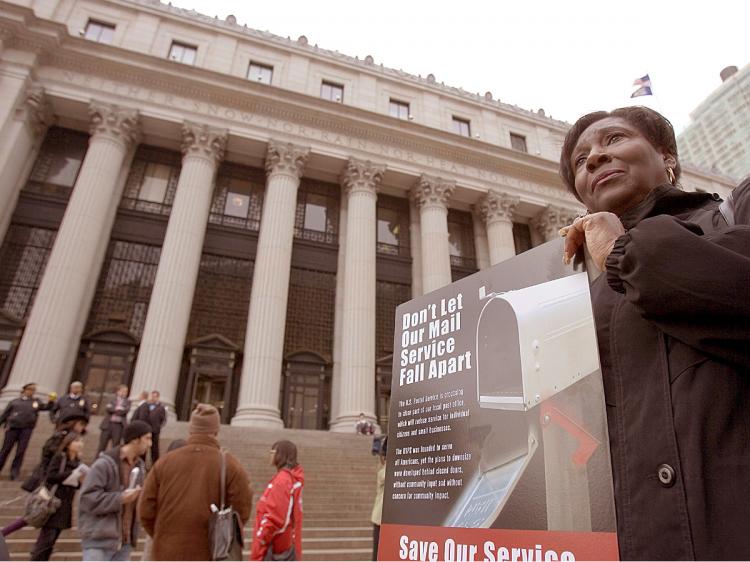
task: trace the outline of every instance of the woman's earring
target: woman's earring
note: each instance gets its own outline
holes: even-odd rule
[[[667,174],[670,184],[674,186],[676,183],[676,178],[674,172],[672,168],[668,166],[666,169]]]

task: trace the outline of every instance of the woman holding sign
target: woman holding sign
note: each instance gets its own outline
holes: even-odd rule
[[[640,106],[586,114],[569,130],[562,149],[560,172],[565,185],[590,211],[560,232],[566,237],[564,260],[569,261],[584,244],[602,273],[591,286],[606,399],[620,552],[624,559],[750,559],[750,535],[745,514],[750,503],[750,300],[750,180],[745,180],[725,203],[717,195],[682,191],[677,187],[681,169],[672,125],[662,115]]]

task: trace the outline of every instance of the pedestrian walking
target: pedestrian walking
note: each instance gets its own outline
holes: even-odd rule
[[[63,530],[71,528],[72,524],[72,512],[74,497],[82,479],[83,471],[76,472],[80,464],[80,455],[84,444],[82,435],[75,432],[69,432],[60,443],[59,449],[50,461],[45,482],[48,488],[56,486],[55,496],[60,499],[61,503],[57,510],[52,514],[41,528],[35,544],[31,552],[31,560],[49,560],[57,540]]]
[[[140,405],[134,413],[132,419],[143,421],[149,424],[152,430],[151,463],[151,467],[155,464],[159,457],[159,444],[160,432],[166,423],[167,419],[167,414],[165,406],[160,401],[160,392],[154,389],[151,393],[148,401]]]
[[[123,444],[100,455],[91,467],[82,487],[79,505],[78,526],[82,544],[84,561],[130,560],[131,548],[137,544],[139,529],[136,504],[142,489],[145,467],[141,457],[151,445],[151,427],[146,423],[139,420],[130,423],[124,431]]]
[[[114,398],[107,404],[105,413],[100,427],[101,431],[99,445],[97,452],[97,456],[103,451],[107,449],[108,442],[111,442],[113,447],[120,445],[123,432],[127,424],[127,416],[129,412],[131,403],[128,397],[128,387],[125,385],[120,385]]]
[[[304,483],[304,475],[302,467],[297,463],[297,449],[293,442],[285,440],[275,442],[270,451],[270,463],[278,470],[266,488],[257,505],[250,560],[302,560],[302,500],[301,496]]]
[[[220,425],[220,417],[217,409],[211,405],[199,404],[191,415],[188,438],[185,445],[168,453],[154,465],[148,475],[139,507],[140,518],[144,528],[152,540],[151,560],[211,560],[208,528],[212,505],[219,506],[221,495],[221,452],[218,437]],[[225,452],[226,470],[225,505],[230,506],[238,513],[243,526],[251,514],[252,492],[246,472],[234,455]]]
[[[22,387],[21,396],[11,401],[0,416],[0,425],[6,425],[5,435],[0,455],[0,472],[1,472],[14,446],[17,448],[11,465],[10,480],[16,480],[20,473],[20,469],[32,434],[37,422],[39,411],[50,410],[54,404],[54,400],[44,403],[34,397],[37,388],[35,383],[28,383]]]

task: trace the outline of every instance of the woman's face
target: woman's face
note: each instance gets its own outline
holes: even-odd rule
[[[609,117],[593,123],[581,134],[571,155],[571,165],[574,171],[576,192],[591,212],[607,211],[619,215],[642,201],[653,188],[668,181],[666,167],[675,167],[676,159],[665,151],[656,149],[635,127],[620,117]]]

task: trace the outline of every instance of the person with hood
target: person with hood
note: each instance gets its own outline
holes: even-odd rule
[[[257,505],[250,560],[302,560],[302,491],[304,483],[304,475],[302,467],[297,463],[297,449],[294,443],[284,440],[275,442],[270,451],[270,463],[278,470],[266,488]]]
[[[189,436],[185,445],[171,451],[154,464],[146,480],[139,508],[139,514],[143,527],[152,539],[151,560],[211,560],[208,527],[212,504],[219,505],[221,497],[221,453],[218,437],[220,422],[219,412],[213,405],[199,404],[190,417]],[[243,526],[251,514],[252,492],[246,472],[240,463],[233,455],[226,453],[226,480],[225,505],[230,506],[238,513]]]
[[[37,388],[35,383],[27,383],[22,388],[21,396],[11,401],[0,416],[0,425],[6,424],[5,438],[0,453],[0,470],[1,472],[14,446],[16,446],[16,452],[11,467],[10,479],[14,481],[18,478],[28,444],[34,429],[36,425],[39,411],[50,410],[54,405],[54,398],[45,404],[33,396]]]
[[[72,527],[72,511],[74,497],[80,483],[80,479],[76,480],[75,485],[63,484],[80,464],[80,455],[83,448],[83,435],[70,431],[63,439],[55,455],[51,458],[46,477],[46,485],[50,488],[57,486],[55,496],[61,500],[60,506],[47,520],[41,528],[36,542],[31,553],[31,560],[48,560],[53,552],[54,546],[62,531]]]
[[[114,448],[100,455],[87,474],[80,494],[78,525],[83,551],[83,560],[129,560],[131,548],[137,544],[139,529],[136,504],[141,492],[145,469],[141,456],[151,447],[151,427],[143,421],[133,421],[125,430],[122,446]]]

